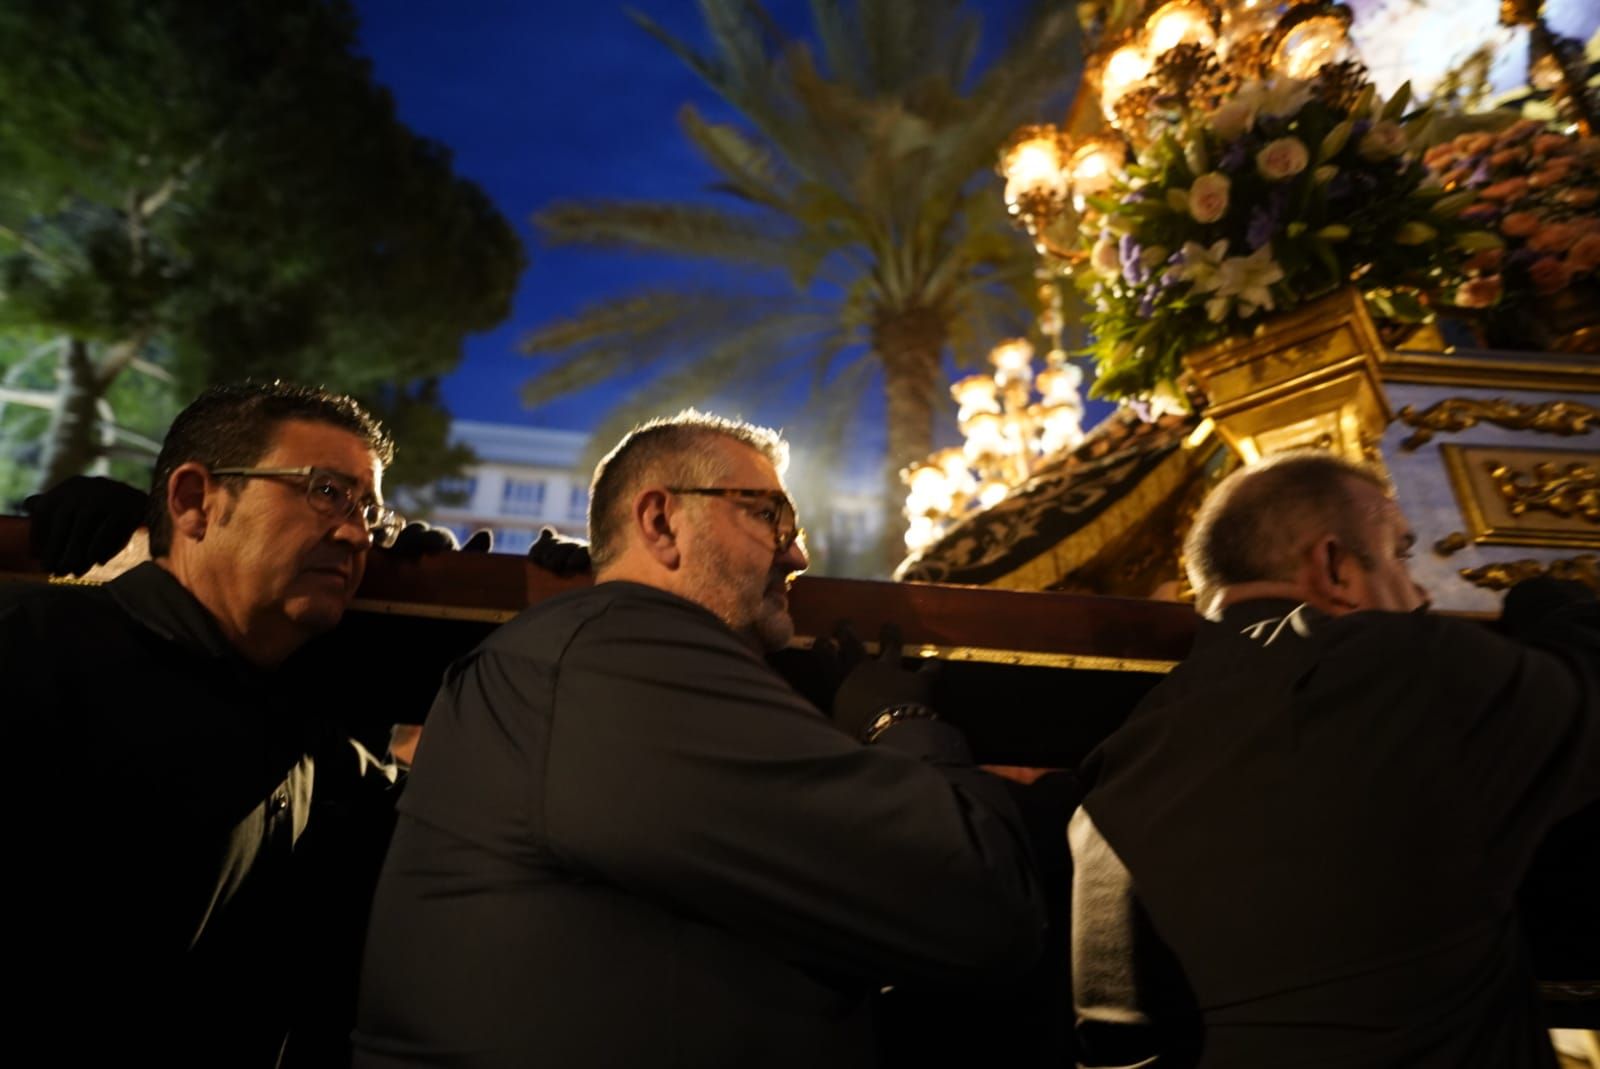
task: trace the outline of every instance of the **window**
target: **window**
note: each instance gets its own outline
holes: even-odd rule
[[[471,475],[442,479],[436,485],[438,497],[442,504],[460,506],[470,504],[476,493],[477,487],[477,478]]]
[[[535,532],[526,528],[494,528],[493,533],[493,548],[496,553],[519,555],[526,554],[535,539]]]
[[[531,480],[513,479],[509,478],[505,480],[502,497],[501,513],[505,515],[528,516],[537,516],[543,514],[546,491],[546,483],[544,479]]]
[[[574,484],[570,492],[568,516],[570,520],[580,522],[586,520],[588,503],[588,488],[581,484]]]

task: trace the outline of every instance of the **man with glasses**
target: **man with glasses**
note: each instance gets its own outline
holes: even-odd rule
[[[278,1061],[297,988],[315,959],[296,939],[294,848],[307,823],[314,778],[318,799],[368,780],[386,788],[396,774],[322,719],[336,685],[282,668],[296,649],[336,625],[356,592],[370,548],[401,522],[382,502],[381,479],[394,447],[383,428],[349,397],[272,382],[209,389],[176,418],[157,459],[148,514],[151,559],[102,587],[30,585],[6,591],[0,606],[0,669],[12,714],[10,740],[24,781],[21,844],[10,851],[10,868],[26,902],[7,952],[13,975],[24,982],[21,1006],[13,1005],[13,1031],[71,1064],[119,1064],[150,1056],[162,1065],[271,1066]]]
[[[762,657],[792,639],[787,581],[809,563],[781,477],[787,447],[773,431],[691,412],[636,428],[597,468],[589,513],[595,586],[549,599],[502,628],[451,668],[431,712],[374,903],[355,1040],[357,1066],[862,1066],[874,1063],[870,996],[894,982],[977,983],[1019,974],[1039,955],[1046,919],[1019,816],[1003,783],[973,768],[963,736],[929,709],[926,677],[902,670],[895,644],[844,677],[829,719],[788,687]]]

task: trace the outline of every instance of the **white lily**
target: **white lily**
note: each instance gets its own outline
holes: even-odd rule
[[[1194,293],[1206,293],[1216,290],[1221,283],[1219,269],[1226,255],[1229,243],[1227,239],[1221,239],[1208,248],[1194,241],[1186,242],[1181,251],[1183,262],[1167,269],[1168,277],[1190,282]]]
[[[1246,257],[1230,257],[1221,263],[1217,276],[1219,281],[1216,290],[1218,297],[1232,298],[1237,302],[1240,316],[1245,319],[1262,309],[1273,310],[1274,302],[1270,287],[1284,278],[1284,272],[1280,264],[1272,258],[1272,248],[1268,243]],[[1208,314],[1212,311],[1208,302]]]

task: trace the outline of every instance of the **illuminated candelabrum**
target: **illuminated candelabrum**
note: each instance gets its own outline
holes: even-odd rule
[[[1590,84],[1582,42],[1555,34],[1543,18],[1543,0],[1500,0],[1500,24],[1510,27],[1528,27],[1529,34],[1528,80],[1532,88],[1548,94],[1558,119],[1585,136],[1593,135],[1600,126],[1600,90]]]
[[[1097,94],[1099,116],[1083,116],[1075,126],[1092,127],[1102,119],[1109,129],[1073,135],[1049,123],[1020,128],[1002,149],[997,170],[1005,180],[1005,198],[1009,211],[1035,242],[1038,251],[1060,270],[1070,274],[1084,256],[1077,238],[1080,225],[1093,219],[1089,198],[1109,190],[1130,156],[1191,114],[1210,112],[1245,83],[1278,75],[1307,80],[1331,65],[1341,69],[1354,90],[1365,80],[1365,72],[1354,56],[1348,33],[1353,16],[1346,5],[1319,0],[1284,3],[1271,0],[1241,0],[1223,5],[1212,0],[1168,0],[1122,30],[1106,35],[1087,59],[1085,85]]]
[[[1013,339],[996,346],[990,354],[993,373],[968,375],[950,388],[959,407],[958,422],[965,444],[944,449],[901,473],[908,488],[906,547],[914,554],[942,537],[951,525],[969,513],[996,504],[1027,479],[1041,461],[1076,445],[1082,438],[1082,371],[1071,364],[1059,344],[1045,355],[1044,368],[1035,375],[1033,346],[1026,339]]]

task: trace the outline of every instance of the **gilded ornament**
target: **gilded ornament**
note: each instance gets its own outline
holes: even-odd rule
[[[1532,510],[1546,510],[1564,518],[1579,517],[1593,524],[1600,524],[1600,468],[1582,463],[1571,463],[1563,466],[1547,462],[1536,463],[1530,475],[1496,461],[1490,461],[1486,466],[1510,514],[1517,518]]]
[[[1461,432],[1486,421],[1511,430],[1527,430],[1563,436],[1585,435],[1600,422],[1600,408],[1577,401],[1557,400],[1538,403],[1518,403],[1504,398],[1482,399],[1457,397],[1440,401],[1420,412],[1408,405],[1400,410],[1398,418],[1417,430],[1400,444],[1402,451],[1413,451],[1430,441],[1438,432]]]
[[[1492,590],[1505,590],[1526,579],[1545,576],[1557,579],[1581,582],[1600,593],[1600,555],[1584,554],[1572,558],[1543,561],[1525,559],[1516,561],[1496,562],[1478,567],[1461,569],[1459,573],[1462,578],[1476,586]]]
[[[1469,544],[1469,540],[1465,533],[1460,531],[1455,531],[1435,541],[1433,545],[1434,552],[1441,557],[1447,557],[1464,548]]]

